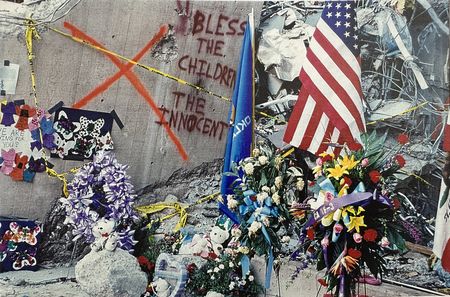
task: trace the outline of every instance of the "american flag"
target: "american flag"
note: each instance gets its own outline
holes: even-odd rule
[[[284,138],[285,142],[313,153],[320,153],[327,150],[332,151],[334,146],[328,144],[346,144],[350,147],[361,143],[360,133],[365,130],[365,123],[362,104],[362,94],[360,82],[361,70],[359,59],[360,53],[357,30],[355,6],[355,1],[328,1],[325,6],[314,33],[299,77],[302,84],[298,99],[288,123]]]

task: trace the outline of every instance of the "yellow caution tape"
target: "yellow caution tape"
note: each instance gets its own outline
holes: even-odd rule
[[[32,92],[34,101],[35,109],[39,108],[37,96],[36,85],[36,75],[34,69],[34,63],[33,42],[34,39],[41,39],[36,29],[36,25],[35,21],[31,19],[26,19],[26,29],[25,33],[27,52],[28,59],[30,67],[30,72]],[[53,169],[49,168],[48,163],[47,155],[43,146],[41,149],[42,156],[46,169],[46,173],[51,177],[57,178],[62,181],[63,185],[63,193],[65,197],[68,197],[67,179],[66,176],[70,173],[76,173],[79,168],[71,168],[68,172],[62,173],[58,173]],[[40,125],[39,128],[39,135],[41,143],[44,143],[43,139],[43,135]]]
[[[407,113],[409,113],[420,108],[424,107],[424,106],[429,104],[429,102],[424,102],[418,105],[408,109],[398,114],[388,117],[377,120],[375,121],[369,122],[365,125],[372,125],[378,122],[379,122],[391,119],[395,117],[403,115]]]
[[[173,211],[167,215],[164,216],[157,219],[151,220],[147,226],[150,229],[154,223],[158,222],[160,223],[173,217],[179,215],[179,220],[174,228],[174,232],[178,231],[186,225],[188,214],[188,210],[190,207],[204,203],[214,199],[214,198],[220,194],[220,192],[217,192],[210,195],[205,196],[201,198],[194,203],[189,205],[183,205],[177,202],[162,202],[144,206],[140,206],[135,208],[141,215],[147,215],[152,214],[168,209],[173,209]]]
[[[415,178],[425,184],[429,186],[433,186],[433,185],[421,177],[413,173],[409,173],[409,172],[402,170],[400,170],[398,171],[409,176],[411,176]]]
[[[208,94],[218,98],[226,101],[231,102],[231,99],[208,90],[202,87],[186,81],[180,78],[174,76],[152,67],[142,64],[124,56],[114,52],[98,46],[92,44],[85,40],[78,38],[54,28],[45,25],[48,29],[61,35],[69,38],[74,41],[88,46],[94,49],[114,56],[135,65],[140,67],[150,72],[157,74],[175,81],[181,84],[189,86],[197,90]]]

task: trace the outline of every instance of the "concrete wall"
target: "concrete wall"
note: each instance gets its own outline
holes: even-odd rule
[[[233,85],[232,79],[238,63],[244,22],[252,7],[258,16],[263,2],[176,1],[120,0],[82,0],[69,14],[50,26],[64,30],[63,21],[69,22],[110,49],[127,57],[132,57],[145,46],[161,26],[168,24],[173,34],[155,51],[146,53],[140,62],[176,76],[224,96],[231,97]],[[124,76],[109,88],[87,104],[84,109],[109,112],[114,108],[126,127],[121,130],[115,125],[112,131],[116,154],[120,162],[131,165],[128,172],[137,188],[166,178],[175,170],[182,167],[192,167],[223,155],[226,135],[226,126],[229,103],[157,75],[135,67],[133,71],[147,90],[158,107],[164,107],[167,122],[172,115],[172,130],[186,151],[189,160],[184,161],[166,130],[158,123],[158,119],[148,104]],[[68,106],[74,104],[109,77],[118,71],[117,67],[101,53],[49,31],[41,33],[42,39],[35,42],[37,89],[40,107],[49,108],[61,100]],[[8,176],[0,176],[0,215],[16,215],[43,219],[51,201],[60,195],[61,182],[39,173],[32,184],[12,181]],[[16,94],[9,99],[25,99],[26,103],[31,104],[29,70],[22,30],[15,28],[12,33],[0,40],[0,60],[6,59],[21,66]],[[181,112],[185,116],[196,117],[202,123],[191,129],[180,124]],[[65,171],[82,163],[52,159],[57,171]],[[40,5],[48,5],[60,0],[46,0]]]

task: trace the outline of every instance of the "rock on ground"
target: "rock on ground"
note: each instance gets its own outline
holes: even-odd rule
[[[76,264],[75,273],[77,281],[83,290],[93,297],[130,297],[139,296],[146,291],[147,283],[147,276],[141,269],[136,258],[127,252],[121,249],[117,249],[113,253],[105,250],[97,252],[92,251]]]

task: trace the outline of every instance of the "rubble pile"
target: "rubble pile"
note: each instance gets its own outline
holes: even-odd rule
[[[413,252],[409,252],[402,256],[389,256],[385,258],[387,270],[386,277],[388,279],[416,286],[434,290],[446,287],[444,280],[439,277],[437,271],[434,269],[430,268],[429,259],[428,257],[418,253]]]

